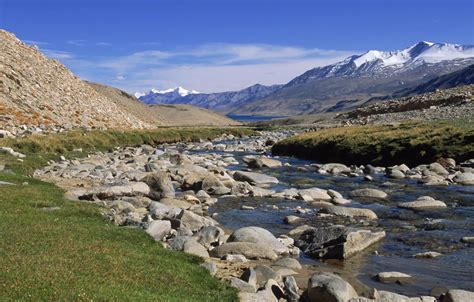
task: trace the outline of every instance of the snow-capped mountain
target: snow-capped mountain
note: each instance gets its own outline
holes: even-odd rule
[[[195,90],[188,90],[180,86],[174,88],[163,90],[152,89],[146,93],[135,92],[137,93],[133,94],[143,102],[147,104],[164,104],[171,103],[175,100],[188,95],[193,94],[199,94],[199,92]]]

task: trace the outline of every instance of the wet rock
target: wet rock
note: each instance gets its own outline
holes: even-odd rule
[[[338,216],[353,217],[361,217],[369,219],[376,219],[378,218],[376,214],[372,210],[368,209],[360,208],[355,208],[336,206],[332,206],[321,209],[321,212]]]
[[[329,302],[346,302],[350,300],[358,297],[358,295],[354,288],[347,282],[343,279],[335,274],[325,272],[323,273],[316,273],[309,279],[307,289],[308,302],[318,302],[322,301]]]
[[[418,181],[421,183],[428,186],[434,186],[449,185],[449,183],[444,177],[437,175],[427,175],[429,176],[424,176]]]
[[[466,172],[464,172],[456,175],[453,180],[457,183],[464,185],[474,185],[474,173]]]
[[[241,210],[255,210],[255,207],[251,206],[243,205],[241,206]]]
[[[461,242],[466,243],[474,243],[474,236],[466,236],[461,238]]]
[[[342,164],[338,163],[327,163],[329,164],[325,164],[319,169],[319,173],[323,173],[326,172],[332,174],[346,173],[351,172],[350,168]]]
[[[276,238],[272,233],[265,229],[258,227],[245,227],[237,230],[233,232],[228,241],[231,242],[249,242],[262,244],[267,246],[278,254],[288,254],[289,252],[288,248],[283,244],[279,241]]]
[[[426,209],[441,208],[445,208],[447,207],[445,203],[428,196],[424,196],[420,197],[414,201],[410,202],[405,202],[398,204],[399,209],[400,208],[413,209]]]
[[[305,220],[304,218],[292,215],[291,215],[284,217],[284,223],[289,224],[296,224],[300,223]]]
[[[385,237],[385,232],[381,231],[377,232],[373,231],[348,228],[340,225],[310,229],[304,232],[295,243],[297,247],[301,248],[303,252],[315,258],[345,259],[365,249],[371,245],[381,240]]]
[[[298,302],[300,297],[299,293],[299,289],[295,279],[293,276],[284,276],[283,281],[285,289],[286,296],[288,297],[288,301],[293,302]]]
[[[387,172],[387,177],[397,179],[401,179],[405,178],[405,174],[401,171],[397,169],[389,169]]]
[[[238,278],[235,278],[235,277],[230,280],[231,287],[232,286],[236,288],[241,292],[255,293],[256,292],[256,288],[248,283]]]
[[[442,254],[437,252],[433,252],[429,251],[431,252],[426,252],[418,253],[414,255],[413,256],[413,257],[418,258],[425,258],[429,259],[436,258],[442,256]]]
[[[439,175],[443,176],[447,176],[449,173],[442,165],[436,162],[429,165],[429,170]]]
[[[158,200],[162,198],[167,197],[173,198],[175,195],[175,191],[172,182],[167,173],[159,171],[147,176],[141,180],[145,183],[150,187],[150,192],[151,198]]]
[[[387,193],[377,189],[365,188],[363,189],[359,189],[351,191],[350,194],[351,197],[372,198],[375,198],[384,199],[388,197]]]
[[[277,261],[272,264],[275,266],[284,267],[294,269],[301,269],[302,267],[298,260],[291,258],[285,257],[287,258],[281,258],[277,260]]]
[[[317,188],[311,188],[309,189],[299,190],[298,193],[299,198],[304,200],[308,202],[321,200],[322,201],[328,201],[332,199],[332,197],[328,194],[326,190],[321,189]]]
[[[378,281],[385,283],[395,283],[393,282],[403,283],[411,281],[414,278],[410,275],[399,272],[380,272],[382,273],[378,273],[375,277]]]
[[[154,241],[161,241],[170,233],[171,229],[171,225],[170,221],[164,220],[156,220],[152,222],[151,222],[146,232],[156,240]]]
[[[274,177],[263,174],[253,172],[237,171],[236,171],[233,176],[235,180],[240,181],[246,181],[253,185],[278,184],[278,179]]]
[[[245,242],[229,242],[219,246],[215,248],[210,252],[212,256],[220,258],[224,257],[229,254],[239,254],[243,255],[247,258],[252,259],[263,259],[276,260],[278,257],[276,253],[272,249],[265,245],[257,243]]]
[[[450,289],[446,294],[446,295],[442,297],[441,301],[444,302],[463,302],[474,301],[474,292],[464,290],[456,289]]]

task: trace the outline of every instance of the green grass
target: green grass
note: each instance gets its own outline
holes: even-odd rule
[[[40,181],[24,175],[59,154],[80,155],[85,153],[73,153],[71,149],[83,147],[84,151],[109,149],[113,147],[167,141],[190,140],[220,135],[224,130],[164,130],[155,136],[151,133],[132,133],[110,132],[72,133],[4,141],[4,145],[11,146],[28,155],[24,162],[20,162],[10,156],[0,155],[0,160],[13,169],[11,173],[0,172],[0,180],[15,183],[15,185],[0,185],[0,301],[237,301],[236,290],[214,278],[203,268],[198,265],[203,259],[190,255],[165,249],[142,230],[116,226],[106,221],[100,214],[100,207],[91,204],[63,200],[63,190],[52,184]],[[57,211],[46,212],[43,207],[60,207]]]
[[[273,146],[272,152],[276,155],[290,155],[325,162],[337,162],[347,164],[372,164],[385,166],[404,163],[412,166],[424,163],[430,163],[441,157],[451,157],[457,160],[465,160],[474,157],[474,125],[468,121],[444,121],[420,123],[409,122],[394,126],[384,125],[356,126],[325,129],[306,133],[286,139]]]

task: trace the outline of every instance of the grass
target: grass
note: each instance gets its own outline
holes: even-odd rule
[[[104,220],[96,205],[64,200],[62,188],[27,176],[34,168],[42,165],[58,154],[77,155],[85,154],[71,151],[76,148],[84,148],[83,151],[104,150],[115,147],[168,141],[191,140],[216,136],[228,130],[207,129],[203,130],[189,130],[164,129],[155,131],[70,133],[2,141],[3,145],[11,146],[28,156],[22,163],[7,155],[0,155],[0,159],[13,169],[11,173],[0,172],[0,180],[14,183],[14,185],[0,185],[0,296],[2,301],[237,301],[236,290],[212,277],[206,270],[198,265],[203,260],[195,256],[164,249],[142,230],[116,226]],[[44,207],[60,207],[54,211],[45,211]],[[242,130],[231,130],[235,134]],[[249,130],[243,130],[247,135]]]
[[[430,163],[441,157],[449,157],[459,160],[466,160],[474,157],[474,125],[466,121],[444,121],[419,123],[411,122],[403,123],[397,126],[383,125],[376,125],[356,126],[325,129],[306,133],[289,138],[277,143],[271,151],[276,155],[290,155],[325,162],[337,162],[347,164],[372,164],[385,166],[404,163],[412,166],[425,163]]]

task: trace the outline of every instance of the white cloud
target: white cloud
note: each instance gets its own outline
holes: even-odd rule
[[[84,45],[86,41],[84,40],[78,39],[80,40],[68,40],[67,43],[68,44],[76,46],[82,46]]]
[[[97,41],[96,46],[103,46],[105,47],[112,46],[112,44],[107,42],[98,42]]]
[[[75,56],[71,53],[66,51],[54,50],[50,49],[46,49],[40,48],[41,52],[50,58],[62,60],[73,59]]]
[[[174,51],[150,50],[133,53],[129,55],[113,57],[97,60],[66,60],[65,63],[81,76],[89,80],[114,85],[130,92],[149,90],[153,87],[163,89],[179,85],[189,89],[193,89],[204,92],[215,92],[241,89],[257,83],[269,85],[285,83],[309,69],[334,63],[342,60],[355,52],[348,51],[325,50],[321,49],[261,44],[230,44],[216,43],[203,45],[184,50]]]
[[[42,46],[47,45],[50,43],[40,41],[30,40],[22,40],[23,42],[28,44],[33,45]]]

